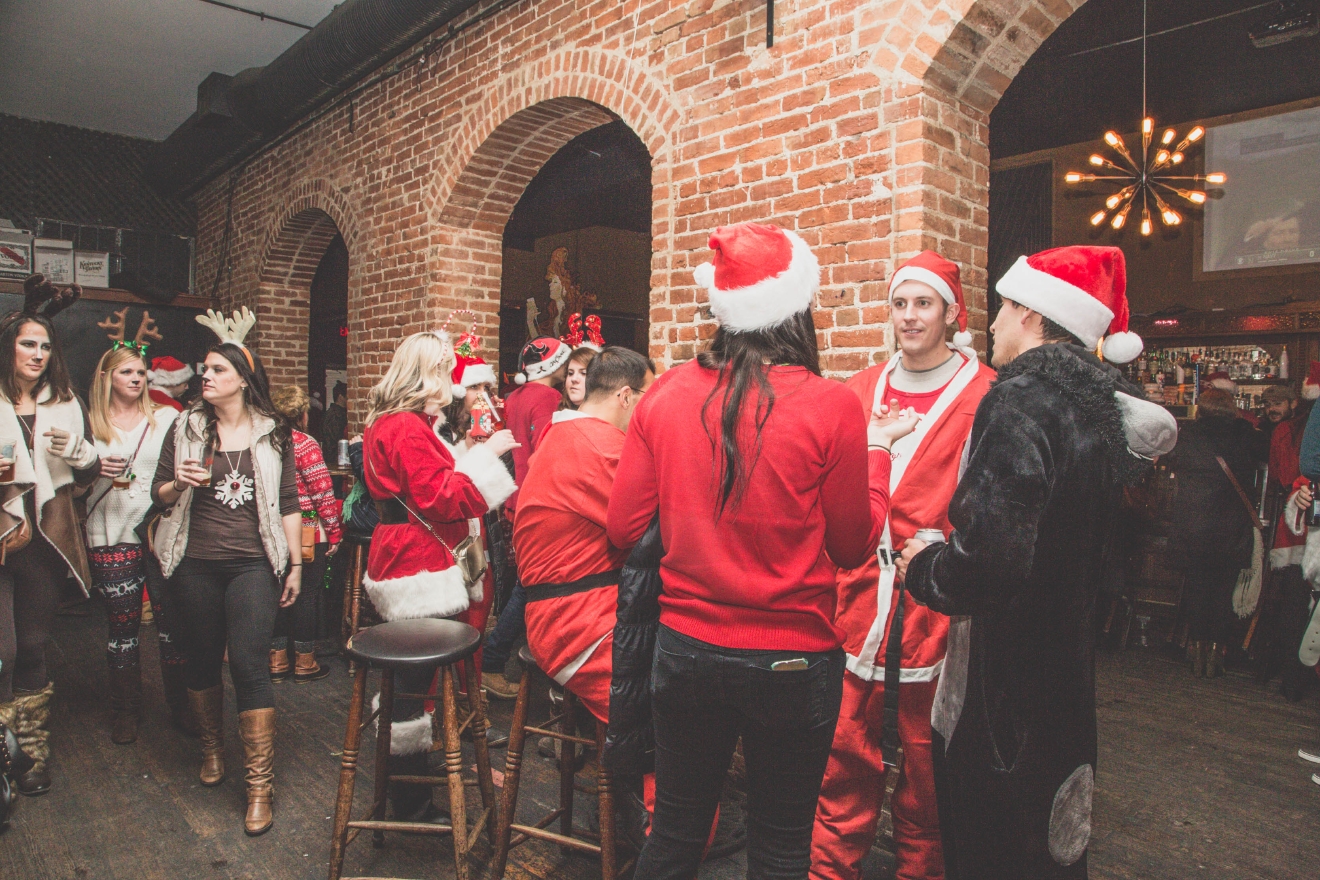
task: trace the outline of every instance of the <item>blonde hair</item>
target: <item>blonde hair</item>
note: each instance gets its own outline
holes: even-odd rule
[[[110,418],[110,406],[112,394],[112,373],[130,360],[136,359],[143,364],[144,369],[149,367],[144,357],[132,348],[121,347],[108,350],[99,359],[92,381],[89,397],[89,419],[95,439],[107,444],[113,442],[119,433]],[[154,414],[158,406],[151,400],[148,387],[144,379],[142,394],[139,399],[139,407],[153,430],[156,424]]]
[[[429,402],[436,401],[442,408],[452,401],[451,376],[456,361],[451,342],[446,334],[431,332],[420,332],[407,337],[395,351],[385,376],[371,390],[368,397],[367,427],[383,416],[398,412],[421,412]]]
[[[310,399],[304,389],[295,385],[280,386],[273,390],[271,397],[274,408],[279,416],[283,419],[292,427],[297,427],[303,415],[308,412],[310,405]]]

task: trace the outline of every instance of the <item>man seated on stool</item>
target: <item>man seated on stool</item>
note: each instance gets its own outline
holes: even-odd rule
[[[629,421],[639,399],[655,378],[650,360],[626,348],[609,346],[593,360],[586,373],[585,399],[578,411],[560,410],[534,453],[520,489],[513,541],[522,581],[528,594],[525,615],[529,649],[541,670],[567,689],[601,722],[608,721],[613,643],[620,571],[630,552],[611,546],[606,533],[606,513]],[[644,799],[649,814],[654,802],[653,776],[644,781]]]

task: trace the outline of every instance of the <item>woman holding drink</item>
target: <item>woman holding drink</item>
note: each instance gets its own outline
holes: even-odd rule
[[[44,651],[67,574],[71,572],[84,593],[91,582],[86,554],[74,509],[74,492],[94,481],[100,470],[86,409],[73,393],[50,315],[76,299],[76,289],[62,292],[36,275],[26,283],[26,308],[0,320],[0,710],[0,719],[16,733],[20,746],[36,763],[16,781],[22,794],[41,795],[50,789],[50,734],[47,728],[54,685],[48,679]],[[45,314],[38,314],[36,307],[49,300]]]
[[[147,392],[147,367],[144,344],[118,342],[99,359],[90,390],[90,421],[100,462],[100,476],[87,499],[86,531],[93,585],[105,602],[109,628],[107,655],[113,720],[111,738],[118,745],[136,741],[141,707],[141,683],[139,638],[142,610],[142,592],[148,577],[145,550],[134,530],[152,506],[150,487],[165,436],[175,421],[175,410],[156,406]],[[173,620],[164,585],[154,579],[149,593],[155,615],[164,690],[171,707],[182,711],[185,658],[173,639]]]
[[[199,780],[205,786],[216,786],[225,779],[221,663],[227,648],[230,674],[236,694],[240,735],[244,746],[248,802],[244,831],[251,836],[262,834],[273,825],[274,693],[268,669],[268,654],[278,609],[294,605],[302,583],[301,522],[294,457],[289,434],[274,412],[264,368],[242,341],[256,319],[246,309],[229,319],[212,312],[198,320],[215,330],[222,340],[207,353],[201,398],[177,418],[165,440],[153,482],[153,495],[165,511],[153,542],[165,576],[174,578],[186,643],[188,699],[200,730],[203,754]]]

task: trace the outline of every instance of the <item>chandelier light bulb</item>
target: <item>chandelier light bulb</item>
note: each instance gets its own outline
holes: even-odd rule
[[[1118,134],[1112,131],[1106,131],[1103,137],[1106,142],[1112,147],[1118,148],[1122,146],[1123,142],[1121,138]]]
[[[1162,219],[1165,225],[1174,226],[1179,225],[1182,219],[1180,214],[1173,210],[1167,208],[1162,211]]]
[[[1106,199],[1106,206],[1110,211],[1116,208],[1122,200],[1122,196],[1119,194],[1114,194]]]
[[[1170,160],[1171,156],[1170,151],[1162,149],[1157,152],[1155,159],[1155,163],[1156,167],[1162,166]]]
[[[1128,211],[1124,210],[1114,216],[1110,223],[1111,227],[1116,231],[1122,229],[1125,223]]]
[[[1167,146],[1172,143],[1176,136],[1175,130],[1171,128],[1165,130],[1161,138],[1162,145]]]
[[[1152,118],[1148,117],[1143,119],[1142,124],[1142,130],[1143,134],[1148,135],[1152,133],[1154,124]]]
[[[1170,155],[1171,163],[1175,165],[1181,164],[1185,157],[1184,153],[1177,151]]]
[[[1097,212],[1090,217],[1090,224],[1093,226],[1098,226],[1102,224],[1106,217],[1106,211],[1102,210]]]
[[[1077,172],[1067,172],[1065,176],[1065,183],[1075,184],[1081,181],[1082,175]]]
[[[1200,140],[1205,135],[1205,130],[1202,126],[1198,125],[1191,130],[1187,136],[1188,143],[1194,143]]]
[[[1147,217],[1143,217],[1140,226],[1140,231],[1143,236],[1149,236],[1152,231],[1152,225],[1150,219]]]
[[[1226,174],[1220,172],[1216,172],[1205,175],[1206,182],[1213,184],[1224,184],[1226,181]]]
[[[1103,157],[1097,154],[1092,154],[1088,160],[1091,165],[1099,167],[1104,165],[1105,161]]]
[[[1206,193],[1202,191],[1180,191],[1180,195],[1182,195],[1190,201],[1198,205],[1202,205],[1205,204],[1207,197]]]

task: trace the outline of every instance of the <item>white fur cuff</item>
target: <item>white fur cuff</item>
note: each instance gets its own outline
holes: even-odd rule
[[[456,471],[470,478],[491,510],[504,502],[517,488],[504,463],[483,445],[479,444],[464,454],[456,464]]]
[[[376,580],[368,576],[364,577],[364,587],[378,613],[386,621],[408,619],[449,617],[467,610],[470,600],[461,571],[454,565],[439,572],[422,572],[402,577]]]
[[[425,713],[418,718],[392,722],[390,728],[391,741],[390,746],[390,755],[399,756],[413,755],[428,751],[432,744],[432,713]],[[372,704],[373,713],[379,708],[380,698],[379,692],[373,699]],[[377,719],[377,730],[379,731],[379,719]]]

